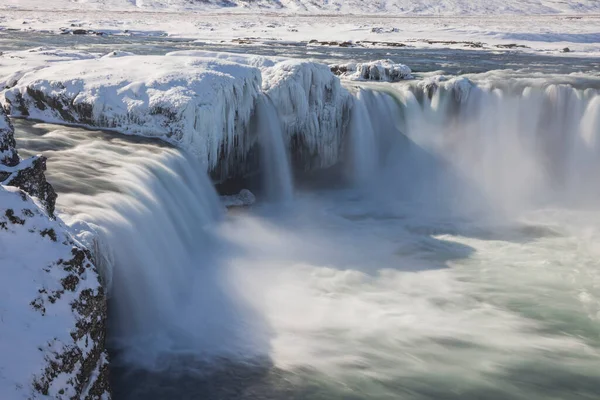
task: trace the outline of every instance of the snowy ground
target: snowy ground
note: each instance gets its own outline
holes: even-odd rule
[[[600,2],[589,2],[584,14],[527,15],[523,14],[495,15],[476,16],[471,12],[461,16],[379,15],[316,14],[311,15],[269,11],[265,12],[185,11],[150,11],[146,9],[130,8],[124,11],[100,11],[90,6],[86,8],[45,10],[25,7],[34,0],[11,7],[10,0],[8,5],[0,5],[0,32],[10,36],[9,29],[59,32],[82,29],[109,34],[153,36],[167,36],[181,38],[193,38],[203,42],[239,45],[277,42],[293,45],[306,44],[310,41],[329,42],[360,42],[360,46],[388,46],[393,49],[401,45],[430,48],[471,48],[501,51],[507,45],[515,50],[557,53],[568,47],[572,54],[587,56],[600,54]],[[521,11],[526,12],[528,8],[522,7]]]
[[[52,9],[139,10],[192,10],[225,9],[231,12],[254,10],[278,10],[286,12],[313,13],[320,12],[352,14],[378,13],[422,15],[449,15],[517,14],[591,13],[600,11],[600,5],[597,0],[404,0],[324,0],[320,1],[308,0],[168,0],[52,0]],[[3,0],[4,8],[49,8],[47,3],[40,0]]]

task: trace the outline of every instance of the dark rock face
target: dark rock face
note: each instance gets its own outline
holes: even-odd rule
[[[75,324],[75,328],[69,333],[75,343],[63,347],[64,351],[47,357],[48,364],[41,375],[36,377],[33,384],[35,389],[41,393],[47,395],[54,380],[61,374],[76,376],[68,384],[73,386],[77,394],[70,399],[100,399],[104,393],[110,393],[110,387],[108,377],[108,359],[105,348],[107,309],[105,295],[101,286],[95,291],[91,289],[78,290],[79,284],[89,269],[97,273],[90,261],[91,257],[88,251],[74,246],[71,251],[73,258],[67,261],[59,260],[55,263],[55,268],[61,268],[69,274],[61,280],[62,289],[49,293],[43,293],[34,301],[36,309],[44,314],[47,308],[59,300],[66,291],[75,292],[79,291],[79,298],[70,304],[73,312],[80,317]],[[76,345],[78,341],[82,341],[92,351],[86,352],[80,346]]]
[[[35,156],[23,161],[16,167],[14,172],[2,183],[6,185],[18,187],[32,196],[39,198],[44,205],[49,216],[54,217],[55,205],[57,195],[52,186],[47,182],[44,171],[46,170],[46,158],[42,156]]]
[[[1,106],[0,109],[0,164],[11,167],[17,165],[19,162],[19,158],[15,148],[16,146],[14,136],[14,129]],[[0,169],[0,181],[3,180],[2,177],[3,172]]]

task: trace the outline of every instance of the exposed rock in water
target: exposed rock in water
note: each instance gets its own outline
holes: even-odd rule
[[[372,62],[364,63],[335,64],[330,66],[331,71],[336,75],[347,79],[361,81],[378,81],[395,82],[413,78],[411,69],[407,66],[403,64],[395,63],[390,60],[380,60]]]
[[[235,195],[230,195],[220,196],[222,202],[227,208],[231,208],[248,207],[252,205],[257,201],[254,195],[251,191],[246,189],[242,189],[239,194]]]

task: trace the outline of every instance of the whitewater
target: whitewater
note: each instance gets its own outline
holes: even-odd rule
[[[274,101],[261,97],[253,126],[261,144],[262,175],[256,207],[226,211],[198,159],[161,142],[16,119],[17,141],[23,155],[42,153],[48,157],[48,177],[60,195],[57,206],[63,219],[96,256],[109,292],[111,352],[115,398],[132,399],[190,398],[249,399],[593,399],[600,390],[600,217],[598,212],[600,152],[600,82],[592,77],[491,72],[458,78],[434,76],[398,84],[346,84],[354,102],[341,165],[315,180],[293,173]]]

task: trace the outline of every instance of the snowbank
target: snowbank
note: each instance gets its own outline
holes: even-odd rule
[[[294,165],[304,169],[325,168],[333,165],[339,161],[344,133],[349,119],[348,115],[351,104],[351,97],[347,90],[342,87],[339,80],[326,65],[301,60],[287,60],[263,71],[263,91],[272,101],[277,111],[285,138],[290,146]]]
[[[351,80],[362,81],[380,81],[395,82],[413,78],[411,69],[407,66],[403,64],[395,63],[390,60],[379,60],[366,63],[360,63],[336,64],[330,65],[331,71],[338,76]]]
[[[51,220],[43,209],[24,192],[16,188],[0,186],[0,316],[0,399],[27,399],[45,396],[55,399],[109,399],[107,354],[104,349],[106,314],[106,301],[95,267],[91,264],[89,253],[73,241],[60,220]]]
[[[256,68],[220,60],[192,57],[136,56],[113,57],[58,63],[23,76],[16,86],[4,92],[12,114],[26,116],[51,122],[79,123],[94,127],[115,129],[123,133],[160,138],[195,154],[211,169],[215,169],[225,156],[233,158],[243,157],[251,143],[246,143],[248,126],[256,98],[260,95],[261,80],[260,71]]]

